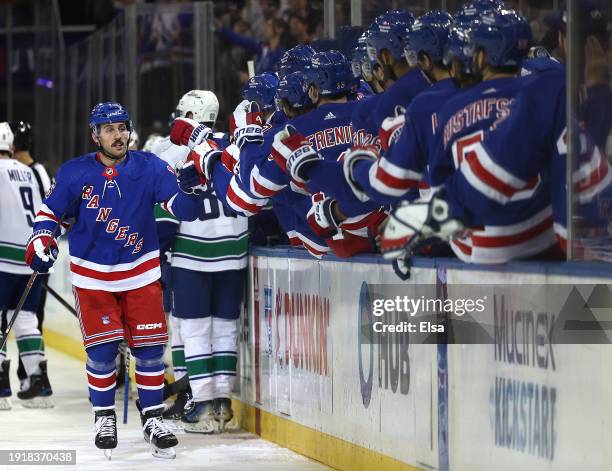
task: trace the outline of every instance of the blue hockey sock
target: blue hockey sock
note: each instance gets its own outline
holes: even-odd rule
[[[112,342],[93,346],[87,349],[87,356],[86,369],[88,380],[90,397],[94,411],[101,409],[114,408],[115,404],[116,374],[116,358],[119,342]]]
[[[164,372],[163,355],[163,346],[159,345],[154,346],[140,347],[132,349],[133,354],[136,359],[136,368],[135,375],[139,398],[141,408],[143,412],[153,409],[161,407],[163,403]]]

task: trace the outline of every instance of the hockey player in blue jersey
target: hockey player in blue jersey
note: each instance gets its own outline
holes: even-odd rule
[[[552,216],[547,175],[541,175],[526,181],[501,171],[487,155],[479,150],[484,133],[494,129],[511,116],[510,104],[520,91],[524,80],[517,76],[521,62],[528,50],[531,32],[525,19],[510,10],[489,10],[471,25],[470,37],[473,54],[472,68],[474,73],[483,80],[479,84],[456,95],[439,112],[439,139],[429,164],[429,179],[434,186],[444,185],[443,190],[426,201],[402,205],[391,215],[380,248],[389,255],[400,253],[405,243],[414,244],[432,234],[432,230],[447,239],[462,227],[473,227],[466,237],[451,240],[451,246],[459,258],[468,262],[489,263],[502,263],[509,260],[534,256],[555,248],[555,241],[552,229]],[[461,171],[472,184],[478,185],[477,180],[486,180],[511,202],[504,210],[491,213],[482,209],[487,205],[485,200],[470,199],[468,203],[457,199],[457,189],[448,186],[456,170]]]
[[[507,174],[527,182],[540,174],[550,172],[550,186],[554,223],[553,227],[562,249],[566,251],[567,239],[567,164],[566,89],[564,65],[551,58],[544,50],[539,55],[524,62],[521,74],[535,76],[526,79],[511,107],[510,117],[494,129],[485,133],[479,152],[485,152],[492,162],[492,167],[499,167]],[[574,213],[577,222],[573,248],[575,256],[587,258],[597,257],[596,253],[604,247],[602,240],[608,237],[606,229],[608,218],[603,212],[609,198],[612,169],[606,158],[602,142],[597,146],[597,130],[592,136],[590,122],[582,122],[580,126],[574,121],[574,131],[580,144],[575,146],[573,179]],[[488,204],[480,206],[481,211],[505,211],[505,206],[512,203],[489,178],[475,178],[467,168],[452,176],[453,181],[448,183],[460,195],[458,199],[471,200],[484,194]],[[563,61],[565,49],[565,39],[563,31],[559,39],[559,50]],[[592,15],[587,11],[582,18],[599,18],[597,10]],[[596,9],[596,5],[587,2],[586,8]]]
[[[390,142],[388,150],[380,157],[374,149],[366,150],[356,149],[345,156],[343,168],[346,181],[350,184],[354,194],[360,201],[376,200],[382,203],[395,204],[406,197],[412,189],[413,199],[418,196],[417,187],[423,187],[430,152],[434,147],[437,128],[437,112],[442,106],[456,91],[447,69],[442,62],[450,31],[451,21],[439,12],[430,12],[417,20],[413,25],[407,37],[404,53],[410,66],[418,66],[433,85],[413,99],[404,116],[405,122],[395,142]],[[343,200],[338,201],[342,209]]]
[[[373,145],[380,146],[379,142],[378,133],[379,127],[375,120],[373,111],[384,90],[384,80],[377,78],[377,74],[384,78],[384,74],[380,65],[377,60],[371,60],[367,52],[367,38],[370,34],[368,29],[360,37],[351,62],[353,73],[356,77],[362,77],[371,87],[374,93],[359,101],[355,106],[351,120],[351,125],[353,129],[353,146],[361,145],[359,146]]]
[[[359,102],[347,102],[347,96],[353,91],[350,78],[351,70],[348,62],[339,52],[331,51],[327,53],[320,53],[314,56],[313,63],[305,72],[308,81],[310,98],[316,105],[316,109],[289,122],[310,144],[325,161],[336,162],[342,153],[352,145],[352,130],[350,123],[355,106]],[[338,256],[346,257],[359,252],[367,252],[372,250],[367,234],[367,221],[361,217],[359,221],[346,221],[346,225],[336,238],[327,237],[326,243]],[[310,194],[315,194],[320,190],[314,180],[306,187],[302,181],[288,179],[283,163],[283,159],[275,147],[275,142],[279,142],[280,148],[284,147],[277,135],[272,144],[272,156],[279,167],[273,168],[268,161],[256,172],[253,182],[266,188],[267,182],[290,182],[294,189]],[[305,223],[310,207],[310,200],[298,218],[301,223]],[[292,141],[296,139],[284,136]]]
[[[381,143],[381,135],[387,137],[402,126],[402,121],[389,120],[385,122],[386,117],[401,115],[414,96],[427,88],[428,84],[425,78],[416,67],[408,65],[404,57],[403,49],[407,35],[414,20],[413,15],[406,11],[387,11],[376,18],[364,35],[368,57],[370,61],[377,64],[386,79],[381,82],[380,93],[364,100],[356,105],[352,118],[353,134],[353,146],[365,146],[374,145],[379,149],[387,146],[387,142]]]
[[[302,139],[307,142],[312,154],[329,165],[334,174],[326,175],[326,180],[333,180],[342,178],[341,166],[336,162],[352,142],[343,146],[342,152],[329,152],[321,143],[314,141],[304,131],[310,123],[315,123],[322,107],[320,103],[316,110],[294,121],[290,121],[291,127],[282,130],[276,136],[272,145],[272,156],[283,172],[288,172],[292,177],[291,182],[294,186],[307,190],[308,194],[315,195],[321,191],[319,184],[325,181],[318,178],[310,178],[306,186],[304,178],[299,177],[298,173],[293,174],[286,166],[286,159],[297,149],[303,146]],[[315,233],[326,238],[327,245],[331,247],[335,254],[342,257],[346,257],[359,252],[369,252],[373,249],[366,233],[373,217],[378,218],[378,215],[370,217],[369,212],[373,210],[377,211],[379,207],[375,205],[361,213],[357,212],[343,223],[334,234],[325,230],[319,231],[315,226]],[[332,90],[344,81],[338,76],[340,69],[329,62],[323,65],[314,64],[306,73],[315,91],[324,90],[326,95],[330,94],[327,90]],[[350,102],[337,109],[343,111],[352,109],[353,113],[359,102]],[[319,119],[330,119],[329,115],[325,115],[321,113]],[[326,134],[331,134],[331,130],[326,130]],[[294,136],[288,135],[290,129]],[[316,200],[320,199],[321,195],[317,195]],[[306,211],[311,211],[309,206]],[[276,169],[276,175],[280,170]],[[279,173],[278,178],[282,179]]]
[[[407,35],[414,21],[414,16],[406,11],[390,11],[378,17],[370,27],[367,42],[367,51],[371,60],[378,60],[384,70],[386,81],[392,83],[379,98],[373,113],[376,125],[380,128],[387,117],[401,114],[410,103],[413,98],[430,85],[418,67],[409,65],[404,57],[404,48]],[[389,129],[385,129],[382,134],[389,134],[393,132],[394,126]],[[380,143],[382,147],[387,148],[383,138]]]
[[[323,190],[327,196],[338,201],[326,200],[317,202],[313,220],[317,220],[327,227],[338,226],[346,216],[354,217],[358,214],[374,210],[382,204],[397,202],[409,189],[418,187],[427,164],[427,153],[422,151],[422,146],[412,132],[401,145],[396,145],[390,161],[384,157],[376,163],[379,149],[375,147],[360,148],[362,142],[355,143],[356,149],[348,153],[344,158],[347,180],[344,175],[337,176],[332,166],[319,161],[310,163],[303,168],[304,178],[309,180],[313,178],[325,183]],[[428,136],[429,141],[433,140],[433,110],[440,106],[454,91],[454,87],[445,68],[441,62],[446,41],[451,23],[449,15],[442,12],[434,11],[425,15],[400,37],[405,48],[409,39],[413,37],[413,46],[407,50],[410,54],[405,54],[411,68],[419,66],[432,83],[439,82],[433,92],[443,92],[438,99],[437,94],[429,95],[431,89],[427,89],[417,96],[426,95],[417,109],[424,108],[411,120],[410,131],[416,126],[422,128],[421,136]],[[399,133],[403,124],[403,116],[387,119],[393,124],[381,132],[388,148],[392,136]],[[394,36],[387,38],[386,47],[393,50],[394,43],[400,41]],[[361,180],[358,184],[353,171],[354,164],[360,162],[359,176]],[[421,63],[417,60],[420,53],[428,53]],[[404,164],[406,157],[410,163],[403,168],[393,161]],[[375,197],[371,201],[368,191]],[[347,181],[351,187],[347,192]],[[384,42],[379,38],[379,45]],[[382,193],[376,190],[382,188]],[[382,52],[388,54],[387,49]]]
[[[172,168],[152,154],[127,150],[132,124],[126,110],[118,103],[97,104],[91,111],[89,121],[92,139],[99,151],[74,158],[60,167],[55,182],[36,217],[32,234],[27,242],[26,260],[33,270],[46,273],[57,257],[56,227],[60,222],[71,221],[68,237],[72,281],[87,357],[86,367],[90,396],[95,416],[95,445],[108,453],[117,446],[115,403],[116,366],[115,361],[119,342],[126,338],[136,361],[136,378],[144,437],[150,443],[154,456],[172,458],[177,439],[165,426],[162,418],[164,370],[162,355],[168,337],[160,287],[159,248],[155,224],[154,205],[159,202],[178,219],[195,220],[200,208],[199,198],[191,193],[198,180],[194,170],[186,169],[179,174],[178,181]],[[192,144],[196,144],[200,136],[193,136]]]
[[[244,100],[251,102],[256,102],[263,113],[264,127],[272,127],[270,119],[276,111],[275,100],[275,95],[279,80],[275,74],[269,73],[263,73],[252,77],[244,84],[242,96]]]
[[[278,73],[280,80],[289,74],[297,71],[302,72],[311,62],[313,56],[316,52],[311,46],[303,44],[299,44],[284,53],[278,65]]]
[[[310,64],[312,57],[316,52],[311,46],[304,44],[298,44],[284,53],[278,65],[278,70],[277,72],[279,80],[281,80],[293,72],[303,72],[305,68]],[[289,118],[288,116],[281,107],[277,106],[277,109],[268,121],[271,126],[275,127],[283,125]]]

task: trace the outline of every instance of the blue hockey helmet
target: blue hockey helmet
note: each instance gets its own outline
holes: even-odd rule
[[[277,76],[272,73],[263,73],[251,77],[245,84],[243,88],[243,98],[247,100],[257,102],[261,109],[266,112],[273,110],[275,107],[275,94],[279,81]]]
[[[280,78],[281,78],[295,71],[303,71],[306,66],[310,64],[312,57],[315,53],[315,50],[309,45],[300,44],[286,51],[281,58],[278,67],[278,73]]]
[[[316,53],[312,58],[311,63],[304,71],[307,81],[307,86],[316,85],[318,92],[321,96],[331,96],[346,93],[351,93],[355,87],[355,83],[350,63],[346,57],[340,52],[336,50]]]
[[[424,52],[435,62],[442,61],[444,54],[444,49],[448,40],[449,35],[452,22],[452,18],[448,13],[440,11],[431,11],[419,18],[412,26],[406,39],[406,43],[404,49],[404,55],[409,65],[413,67],[417,65],[419,52]]]
[[[284,101],[285,101],[293,108],[298,109],[302,109],[313,104],[308,94],[308,87],[306,82],[306,78],[303,72],[297,71],[287,75],[280,80],[276,93],[276,99],[278,107],[281,108]]]
[[[468,27],[474,19],[480,18],[483,13],[489,10],[500,10],[506,7],[502,0],[475,0],[464,4],[454,17],[454,21],[457,26]]]
[[[414,15],[410,12],[406,10],[389,10],[376,17],[369,27],[369,30],[372,30],[378,24],[383,22],[412,24],[415,20]]]
[[[458,59],[462,66],[462,71],[465,73],[471,73],[471,46],[468,29],[459,26],[455,26],[449,31],[449,36],[444,49],[443,63],[446,67],[450,67],[453,59]]]
[[[481,49],[487,53],[487,63],[493,67],[512,66],[519,66],[529,49],[532,36],[530,26],[526,19],[513,10],[487,10],[480,18],[473,21],[469,32],[472,54]]]
[[[371,61],[377,60],[378,55],[381,50],[387,49],[396,60],[400,60],[403,56],[403,50],[406,38],[410,28],[414,22],[414,17],[410,12],[404,11],[389,11],[376,18],[369,28],[369,34],[367,38],[367,52]]]
[[[124,122],[131,133],[133,127],[128,112],[121,104],[114,102],[105,102],[95,105],[91,110],[89,118],[89,125],[93,133],[98,133],[100,125],[113,123]]]
[[[424,14],[417,19],[422,22],[447,24],[449,27],[453,20],[453,16],[449,13],[445,11],[439,10],[431,10]]]

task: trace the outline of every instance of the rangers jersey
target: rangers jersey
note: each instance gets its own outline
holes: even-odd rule
[[[381,94],[374,110],[374,116],[376,125],[380,128],[385,118],[404,112],[414,98],[420,93],[428,88],[430,84],[420,70],[415,68],[401,77],[390,87]]]
[[[452,215],[461,219],[471,227],[478,226],[467,238],[451,241],[451,246],[458,257],[467,262],[480,263],[500,263],[536,255],[552,247],[555,242],[550,192],[550,176],[536,160],[547,153],[537,149],[525,151],[516,143],[522,139],[520,134],[510,136],[506,133],[500,133],[498,127],[503,129],[505,122],[514,122],[512,102],[532,76],[522,78],[514,77],[484,81],[451,99],[440,113],[440,128],[437,149],[430,164],[430,177],[432,184],[437,185],[445,182]],[[488,145],[483,145],[484,133],[488,132]],[[548,103],[549,108],[559,111],[556,103]],[[500,153],[494,150],[501,147],[508,150]],[[526,157],[532,161],[531,165],[525,162]]]
[[[160,278],[159,249],[154,213],[155,203],[162,203],[163,208],[180,220],[194,220],[199,215],[200,201],[195,196],[186,194],[179,190],[173,169],[153,154],[139,151],[129,151],[124,161],[113,167],[105,167],[94,152],[72,159],[61,166],[54,185],[37,213],[33,231],[53,231],[61,217],[73,220],[68,236],[72,282],[75,287],[113,292],[135,289],[146,285]]]
[[[539,70],[537,76],[527,79],[511,107],[511,116],[494,130],[485,133],[483,145],[493,159],[498,173],[507,179],[511,176],[527,181],[540,175],[550,173],[550,197],[553,209],[554,229],[562,249],[566,249],[567,227],[567,208],[568,202],[567,189],[566,96],[565,73],[563,66]],[[576,158],[573,171],[574,191],[574,215],[582,228],[588,228],[592,239],[598,233],[605,233],[609,218],[604,209],[609,207],[610,187],[612,180],[612,170],[603,150],[594,144],[590,131],[574,124],[577,146],[574,154]],[[490,200],[506,205],[513,200],[501,197],[505,189],[499,185],[505,180],[495,181],[482,174],[480,178],[470,177],[471,186]],[[500,208],[494,203],[489,203],[490,211],[499,212]],[[453,179],[463,179],[460,174]],[[506,194],[512,186],[505,188]],[[581,237],[578,231],[575,236]],[[511,147],[506,144],[512,142]]]
[[[436,83],[415,98],[409,106],[405,115],[405,124],[397,140],[377,162],[361,161],[356,164],[353,172],[356,182],[368,197],[383,204],[394,204],[403,199],[413,199],[418,196],[418,191],[411,192],[412,197],[407,196],[409,192],[423,185],[423,180],[427,170],[429,156],[435,147],[437,132],[437,113],[446,101],[457,92],[450,78]]]
[[[0,224],[2,231],[0,238],[0,272],[16,274],[31,274],[32,272],[25,262],[26,242],[32,230],[36,214],[41,206],[41,199],[35,175],[29,167],[15,160],[6,158],[0,158]]]
[[[359,146],[374,145],[380,148],[380,140],[378,136],[378,132],[379,126],[374,117],[374,113],[372,112],[375,108],[382,94],[378,94],[366,97],[355,105],[351,119],[351,124],[353,131],[352,141],[353,146]]]

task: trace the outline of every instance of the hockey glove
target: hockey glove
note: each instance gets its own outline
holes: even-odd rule
[[[230,119],[230,132],[233,137],[233,141],[240,149],[248,143],[262,144],[263,140],[263,114],[260,110],[259,105],[255,102],[244,100],[235,109]]]
[[[186,194],[200,194],[206,187],[206,179],[198,171],[193,160],[184,162],[182,161],[178,162],[175,168],[179,188]]]
[[[384,257],[389,259],[404,256],[410,257],[418,249],[425,245],[433,238],[447,241],[465,228],[462,222],[450,216],[448,203],[440,197],[440,193],[436,193],[428,200],[422,200],[412,203],[404,202],[392,212],[386,225],[380,243],[380,249]]]
[[[385,151],[397,140],[402,130],[405,123],[405,116],[401,109],[396,109],[395,116],[385,118],[379,130],[379,135],[382,149]]]
[[[215,147],[211,146],[207,140],[193,150],[189,155],[187,160],[193,160],[194,164],[200,175],[200,178],[209,183],[212,182],[212,175],[215,162],[221,158],[222,152]]]
[[[308,179],[306,172],[308,166],[317,161],[324,159],[311,145],[308,140],[291,125],[286,125],[283,129],[276,134],[273,141],[271,155],[279,167],[293,178],[296,182],[304,184],[307,183]]]
[[[176,118],[172,125],[170,136],[171,142],[176,145],[185,145],[192,149],[210,136],[212,132],[210,128],[192,119],[186,118]]]
[[[59,252],[56,239],[52,237],[52,232],[47,230],[38,230],[33,233],[28,240],[25,259],[26,263],[30,266],[33,271],[40,273],[48,273],[53,264],[56,260]]]
[[[365,160],[366,161],[376,162],[379,156],[378,150],[376,146],[370,145],[371,146],[355,147],[345,154],[343,160],[343,172],[346,180],[358,200],[364,202],[368,201],[370,197],[356,181],[354,177],[354,168],[357,162]]]
[[[312,196],[312,205],[307,214],[307,221],[314,233],[318,236],[326,239],[332,237],[338,233],[340,222],[334,217],[333,208],[336,202],[335,200],[325,196],[321,191]]]
[[[240,169],[240,150],[235,144],[231,144],[222,150],[221,161],[224,167],[229,171],[235,175],[239,175]]]

